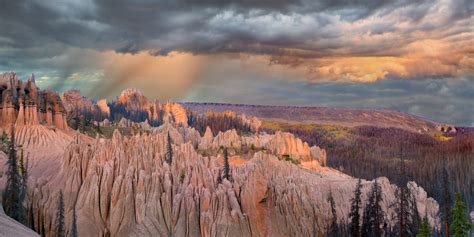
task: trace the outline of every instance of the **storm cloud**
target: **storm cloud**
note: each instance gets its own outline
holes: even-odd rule
[[[422,97],[416,97],[422,88],[409,86],[420,81],[472,81],[474,70],[473,2],[468,0],[403,0],[385,1],[363,0],[236,0],[232,1],[212,0],[139,0],[135,1],[113,0],[36,1],[32,0],[0,2],[0,71],[16,71],[25,76],[34,70],[41,84],[59,90],[80,86],[88,95],[109,97],[122,88],[133,85],[141,85],[163,98],[186,98],[200,93],[194,90],[207,81],[212,74],[221,83],[235,86],[242,95],[258,104],[261,99],[248,91],[246,77],[257,76],[271,87],[282,85],[280,80],[293,85],[304,83],[315,92],[329,84],[341,90],[360,84],[361,88],[378,88],[379,81],[407,81],[405,92],[413,95],[413,105],[402,109],[439,118],[448,111],[429,112]],[[467,115],[452,118],[453,122],[467,124],[471,121]],[[454,103],[458,110],[461,103],[446,100],[445,104]],[[378,98],[391,98],[384,94],[376,94]],[[336,99],[326,93],[326,98]],[[450,97],[459,98],[454,92]],[[349,106],[358,106],[346,101]],[[216,90],[211,96],[220,93]],[[230,71],[220,70],[227,67]],[[245,72],[251,66],[251,72]],[[313,98],[308,92],[307,98]]]

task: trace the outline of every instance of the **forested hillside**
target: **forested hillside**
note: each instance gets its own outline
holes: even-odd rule
[[[293,133],[311,145],[316,144],[327,150],[328,165],[353,176],[368,179],[380,176],[385,176],[394,181],[399,177],[399,158],[402,154],[406,162],[406,166],[409,177],[425,188],[430,196],[435,198],[443,206],[443,170],[446,169],[448,176],[450,194],[453,201],[455,191],[461,192],[468,205],[469,209],[474,210],[474,134],[467,129],[455,136],[438,138],[428,135],[415,133],[396,128],[385,128],[366,126],[351,128],[320,126],[288,126],[277,127],[279,129]],[[277,129],[266,127],[265,131],[271,133]]]

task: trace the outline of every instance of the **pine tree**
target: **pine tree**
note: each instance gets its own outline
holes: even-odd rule
[[[430,237],[430,228],[428,222],[426,218],[424,218],[421,223],[420,228],[417,235],[415,236],[418,237]]]
[[[14,128],[12,124],[10,138],[8,142],[8,156],[7,165],[8,167],[6,172],[7,180],[6,186],[3,195],[3,206],[6,214],[15,220],[23,223],[24,212],[23,208],[22,189],[22,178],[19,172],[17,161],[17,153],[15,145],[15,137]]]
[[[229,180],[230,176],[229,174],[230,170],[230,168],[228,158],[228,153],[227,148],[224,148],[223,152],[224,154],[224,166],[223,170],[224,174],[223,178]]]
[[[417,232],[420,227],[421,220],[420,219],[419,213],[414,195],[410,194],[409,197],[410,204],[409,204],[411,219],[411,223],[410,227],[411,233],[417,233]]]
[[[56,223],[55,227],[56,235],[58,237],[65,237],[65,232],[64,213],[64,202],[62,190],[60,190],[59,195],[57,207],[56,218]]]
[[[22,203],[25,199],[27,195],[28,181],[28,169],[27,171],[28,164],[28,160],[27,160],[25,165],[24,156],[24,152],[22,148],[21,147],[20,158],[19,167],[21,179],[20,198],[20,199]],[[24,215],[27,213],[23,213]]]
[[[351,210],[349,214],[349,219],[351,220],[350,225],[350,235],[353,237],[359,237],[361,233],[360,228],[360,212],[359,214],[361,203],[361,180],[359,177],[356,187],[354,191],[354,196],[351,201]]]
[[[410,191],[407,186],[407,178],[403,153],[403,143],[400,150],[400,175],[399,186],[395,194],[397,202],[395,210],[396,212],[396,219],[398,223],[397,232],[400,237],[407,236],[414,236],[417,229],[413,226],[418,217],[418,212],[414,201]]]
[[[77,229],[77,221],[76,210],[74,206],[72,216],[71,233],[71,237],[76,237],[78,236]]]
[[[167,147],[165,157],[165,161],[170,165],[171,165],[173,157],[172,142],[172,140],[169,132],[168,131],[167,138]]]
[[[1,140],[2,144],[1,149],[3,152],[8,154],[8,142],[9,142],[7,133],[3,129],[2,134]]]
[[[80,130],[82,133],[86,133],[87,129],[87,122],[85,116],[81,116],[80,125]]]
[[[103,133],[101,129],[100,123],[98,121],[97,124],[96,129],[97,133],[102,134]]]
[[[370,195],[367,202],[364,212],[362,228],[362,236],[373,237],[382,236],[384,221],[384,217],[381,205],[382,199],[382,191],[380,186],[377,182],[377,180],[375,180],[370,192]]]
[[[408,188],[403,186],[398,188],[395,194],[397,202],[395,210],[396,214],[396,219],[398,223],[397,232],[400,237],[407,236],[414,236],[416,231],[413,223],[415,216],[414,209],[412,205],[411,198],[413,198]]]
[[[466,206],[462,200],[460,191],[455,194],[455,201],[451,211],[452,215],[452,222],[450,228],[453,237],[467,237],[471,228],[471,224],[468,219],[466,212],[465,213]]]
[[[444,158],[443,161],[442,181],[443,203],[442,214],[445,237],[449,237],[450,208],[451,198],[451,194],[449,188],[449,174],[447,170],[446,163],[446,158]]]
[[[222,183],[222,179],[221,174],[222,172],[220,168],[218,173],[219,175],[217,177],[217,184],[221,184]]]
[[[337,219],[337,215],[335,203],[334,198],[332,192],[332,190],[330,190],[327,200],[329,202],[331,210],[332,218],[331,224],[328,231],[328,236],[335,236],[333,237],[339,236],[338,230]]]

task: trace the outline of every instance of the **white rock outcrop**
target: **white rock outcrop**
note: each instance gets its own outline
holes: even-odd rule
[[[307,143],[296,137],[293,134],[279,131],[272,135],[264,133],[240,136],[238,135],[236,130],[229,130],[225,132],[220,132],[214,137],[212,136],[212,132],[208,127],[199,144],[199,149],[204,150],[217,150],[222,147],[233,148],[239,150],[241,150],[243,146],[255,149],[263,149],[279,157],[286,156],[294,160],[297,160],[301,162],[314,160],[318,161],[321,165],[325,166],[327,162],[326,154],[325,150],[316,146],[310,147]]]
[[[60,168],[50,179],[37,182],[33,187],[31,201],[35,229],[45,236],[54,236],[53,227],[58,191],[63,189],[66,207],[66,229],[70,231],[70,218],[73,207],[77,209],[79,236],[308,236],[317,233],[324,233],[331,222],[330,207],[327,197],[331,191],[336,202],[338,223],[346,223],[356,179],[331,169],[309,170],[278,159],[264,150],[256,153],[251,159],[241,164],[231,165],[231,182],[225,179],[218,184],[218,177],[222,168],[222,156],[203,156],[197,153],[193,141],[196,137],[189,130],[185,136],[184,128],[167,124],[149,134],[139,134],[129,137],[123,136],[116,130],[111,139],[97,139],[91,142],[72,142],[67,148],[61,161]],[[426,195],[425,190],[409,182],[410,191],[415,195],[419,212],[427,213],[431,226],[439,226],[437,203]],[[395,187],[385,178],[378,178],[384,194],[383,209],[389,226],[394,226],[393,209]],[[168,132],[173,140],[173,161],[170,167],[164,160]],[[363,181],[362,198],[364,203],[373,181]],[[212,144],[226,144],[235,138],[227,140],[213,138]],[[232,130],[227,132],[231,137],[236,136]],[[282,133],[281,137],[271,139],[279,140],[286,137]]]

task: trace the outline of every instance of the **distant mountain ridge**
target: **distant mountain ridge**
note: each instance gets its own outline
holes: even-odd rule
[[[209,110],[211,110],[219,112],[229,110],[233,111],[238,114],[244,114],[257,117],[263,120],[271,120],[282,121],[290,123],[300,123],[330,125],[339,125],[347,127],[366,126],[393,127],[421,133],[433,133],[437,131],[442,127],[455,127],[452,125],[439,123],[417,116],[402,112],[385,109],[362,109],[352,108],[330,107],[291,106],[259,105],[212,103],[183,102],[184,107],[197,113],[204,113]]]

